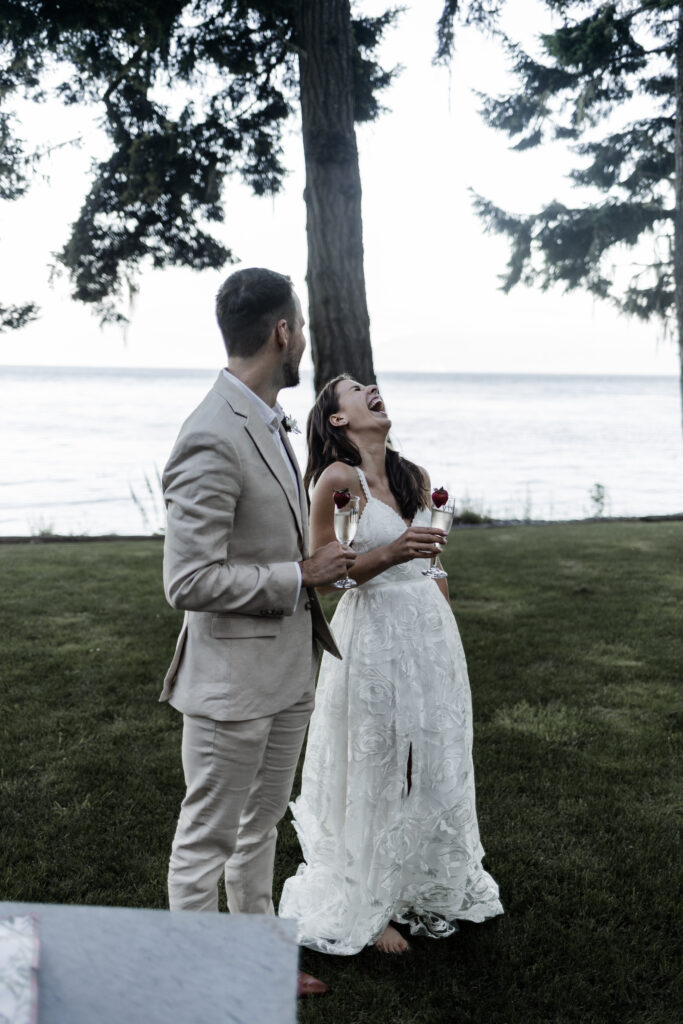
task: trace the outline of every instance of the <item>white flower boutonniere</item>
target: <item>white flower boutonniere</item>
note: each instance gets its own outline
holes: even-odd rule
[[[301,431],[296,420],[292,417],[286,414],[283,419],[283,426],[286,432],[299,434]]]

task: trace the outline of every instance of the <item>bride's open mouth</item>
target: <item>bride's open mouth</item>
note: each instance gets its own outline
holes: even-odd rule
[[[383,415],[387,415],[383,401],[379,395],[375,395],[371,400],[368,405],[369,410],[374,413],[379,413]]]

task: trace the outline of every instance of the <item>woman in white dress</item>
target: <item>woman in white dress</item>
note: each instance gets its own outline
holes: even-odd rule
[[[411,934],[445,938],[457,930],[457,919],[479,922],[503,912],[496,883],[480,864],[484,854],[478,831],[472,758],[472,713],[466,662],[444,581],[430,579],[421,572],[445,536],[430,528],[429,483],[426,473],[386,445],[391,424],[375,385],[364,387],[344,375],[329,382],[321,392],[308,420],[309,459],[305,483],[315,482],[311,507],[311,549],[333,541],[334,492],[347,488],[361,498],[361,517],[353,544],[358,556],[350,573],[359,585],[343,594],[333,618],[333,630],[344,660],[323,656],[303,770],[301,794],[291,807],[305,862],[285,883],[278,914],[297,919],[300,943],[325,953],[354,954],[371,943],[388,952],[403,952],[409,945],[390,922],[409,924]]]

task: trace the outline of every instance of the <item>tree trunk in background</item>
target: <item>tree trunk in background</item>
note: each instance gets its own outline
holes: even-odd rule
[[[364,276],[361,209],[361,185],[354,122],[353,43],[349,0],[299,0],[298,29],[301,111],[306,174],[305,198],[307,214],[309,321],[316,394],[329,378],[347,371],[363,384],[375,382]]]
[[[676,51],[676,92],[675,153],[675,203],[674,226],[674,282],[677,337],[679,349],[682,427],[683,430],[683,4],[678,9],[678,27]]]

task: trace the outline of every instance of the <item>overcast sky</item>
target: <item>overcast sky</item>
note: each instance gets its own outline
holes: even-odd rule
[[[500,237],[486,235],[471,208],[468,187],[515,212],[531,211],[553,198],[579,202],[567,185],[568,151],[555,146],[525,154],[511,153],[505,137],[486,128],[478,115],[475,90],[499,92],[506,84],[505,59],[498,43],[484,39],[474,31],[460,32],[456,60],[451,72],[431,66],[441,0],[414,0],[386,41],[383,51],[384,64],[403,64],[404,70],[383,100],[390,109],[377,123],[359,128],[367,289],[376,369],[387,370],[676,374],[677,359],[673,341],[662,339],[660,327],[628,320],[586,295],[516,289],[506,297],[497,288],[507,257],[507,245]],[[214,367],[224,362],[222,346],[213,317],[213,298],[225,272],[147,271],[142,278],[126,336],[117,328],[100,329],[94,314],[70,301],[67,280],[47,284],[50,253],[62,247],[86,190],[88,165],[93,155],[107,152],[92,110],[23,106],[25,134],[54,144],[84,134],[82,149],[62,148],[51,160],[49,181],[37,183],[23,201],[3,206],[0,244],[1,302],[36,300],[44,307],[41,320],[22,331],[0,335],[0,362],[7,364],[119,366]],[[277,199],[259,199],[235,182],[229,184],[221,236],[244,265],[264,265],[291,275],[306,307],[306,256],[303,157],[297,122],[293,119],[286,141],[286,163],[291,169],[284,191]],[[527,43],[545,27],[541,7],[533,0],[513,0],[508,9],[509,24]],[[382,10],[387,3],[365,0],[357,8],[367,14]]]

